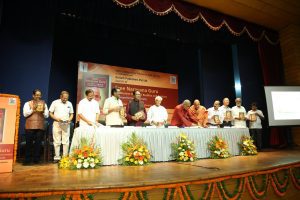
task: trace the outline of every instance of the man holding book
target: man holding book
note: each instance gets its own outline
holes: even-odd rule
[[[242,102],[241,98],[236,98],[235,100],[236,106],[232,107],[233,122],[234,127],[239,128],[246,128],[246,120],[247,120],[246,116],[246,112],[245,108],[241,105],[242,103]]]
[[[257,109],[257,105],[254,101],[251,105],[251,110],[247,112],[247,117],[249,121],[249,131],[252,138],[253,139],[258,150],[261,150],[262,146],[262,127],[261,120],[265,119],[262,111]]]

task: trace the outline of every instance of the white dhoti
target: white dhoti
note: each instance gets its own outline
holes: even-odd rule
[[[60,153],[60,149],[61,143],[63,146],[63,156],[67,156],[68,154],[69,146],[70,128],[70,124],[66,123],[53,122],[53,141],[55,153],[54,160],[60,160],[61,158]]]

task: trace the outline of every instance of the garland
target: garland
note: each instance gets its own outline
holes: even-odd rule
[[[259,171],[238,175],[232,175],[213,179],[182,183],[178,183],[166,185],[144,186],[134,188],[102,189],[79,190],[71,191],[58,191],[30,193],[1,193],[0,198],[27,198],[48,196],[55,195],[63,195],[61,199],[92,199],[94,198],[93,194],[100,192],[100,193],[121,192],[119,199],[125,200],[130,199],[148,199],[148,195],[147,191],[150,191],[154,189],[164,189],[163,200],[179,199],[202,199],[211,199],[216,197],[220,199],[242,199],[242,195],[245,193],[246,189],[252,198],[256,200],[266,198],[270,186],[272,187],[275,194],[280,197],[284,196],[287,192],[288,187],[292,181],[295,189],[300,190],[300,163],[290,166],[285,166],[264,171]],[[204,186],[201,194],[195,198],[190,189],[190,185],[195,185]],[[236,184],[233,191],[229,191],[224,182],[229,179],[236,179]],[[279,171],[283,172],[283,178],[279,178],[278,173]],[[262,180],[262,184],[257,183],[258,178]]]
[[[136,199],[139,200],[148,200],[148,193],[145,191],[138,191],[136,192],[125,192],[121,193],[119,198],[117,199],[122,200]]]
[[[228,199],[232,200],[241,199],[244,192],[246,188],[253,199],[257,200],[266,198],[267,193],[271,184],[274,191],[277,196],[281,197],[285,195],[291,179],[294,177],[295,182],[300,186],[299,181],[296,176],[300,176],[294,173],[295,169],[289,168],[291,169],[284,169],[284,176],[282,181],[278,176],[278,171],[274,172],[270,174],[263,174],[256,176],[252,176],[235,178],[236,182],[236,186],[232,192],[227,189],[225,182],[225,180],[220,180],[220,181],[202,184],[204,187],[203,191],[200,197],[201,200],[208,199],[212,199],[214,196],[216,190],[220,199]],[[174,188],[169,188],[164,190],[164,195],[163,200],[176,199],[178,196],[183,199],[196,199],[190,191],[190,187],[187,185]],[[262,178],[262,185],[257,184],[257,178]]]
[[[72,200],[73,198],[75,199],[81,198],[79,199],[84,200],[94,200],[94,195],[92,194],[80,194],[78,198],[78,195],[76,195],[76,198],[74,194],[74,198],[73,195],[69,195],[63,194],[60,199],[61,200]]]
[[[300,169],[298,168],[290,168],[290,170],[289,170],[292,181],[293,184],[296,189],[300,190],[300,172],[299,174]],[[295,172],[296,171],[299,173],[295,174]]]
[[[269,187],[269,176],[268,174],[263,177],[263,184],[260,190],[256,189],[259,187],[255,179],[257,179],[253,176],[249,176],[246,183],[249,192],[253,199],[257,200],[260,199],[265,198],[266,195]]]
[[[236,179],[236,186],[233,192],[234,193],[230,193],[227,189],[224,181],[217,182],[218,190],[219,190],[221,195],[223,198],[224,199],[240,199],[242,194],[243,194],[244,189],[244,185],[245,179],[244,177],[242,178]]]

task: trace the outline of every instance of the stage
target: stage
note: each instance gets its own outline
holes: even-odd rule
[[[249,199],[258,198],[277,199],[281,198],[288,199],[296,199],[300,194],[300,150],[276,151],[269,151],[261,152],[256,156],[237,156],[226,159],[203,159],[190,163],[167,162],[153,163],[147,166],[135,167],[131,166],[127,167],[121,166],[105,166],[98,169],[86,170],[59,170],[56,164],[44,164],[32,166],[24,166],[18,163],[14,166],[14,173],[8,173],[0,174],[0,198],[16,198],[39,197],[43,199],[59,199],[72,196],[72,199],[78,199],[83,198],[87,199],[93,195],[93,199],[202,199],[218,198],[223,199],[235,198]]]

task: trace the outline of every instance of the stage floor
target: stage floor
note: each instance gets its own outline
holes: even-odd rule
[[[58,191],[105,189],[122,188],[172,184],[205,180],[220,177],[237,175],[252,172],[268,170],[293,164],[300,164],[300,150],[286,150],[284,151],[269,151],[261,152],[256,156],[237,156],[226,159],[203,159],[190,163],[167,162],[161,163],[154,163],[147,166],[138,167],[130,166],[105,166],[98,169],[80,170],[66,170],[58,169],[57,164],[43,164],[31,166],[24,166],[19,163],[15,164],[13,173],[6,173],[0,174],[0,194],[7,193],[45,192]]]

